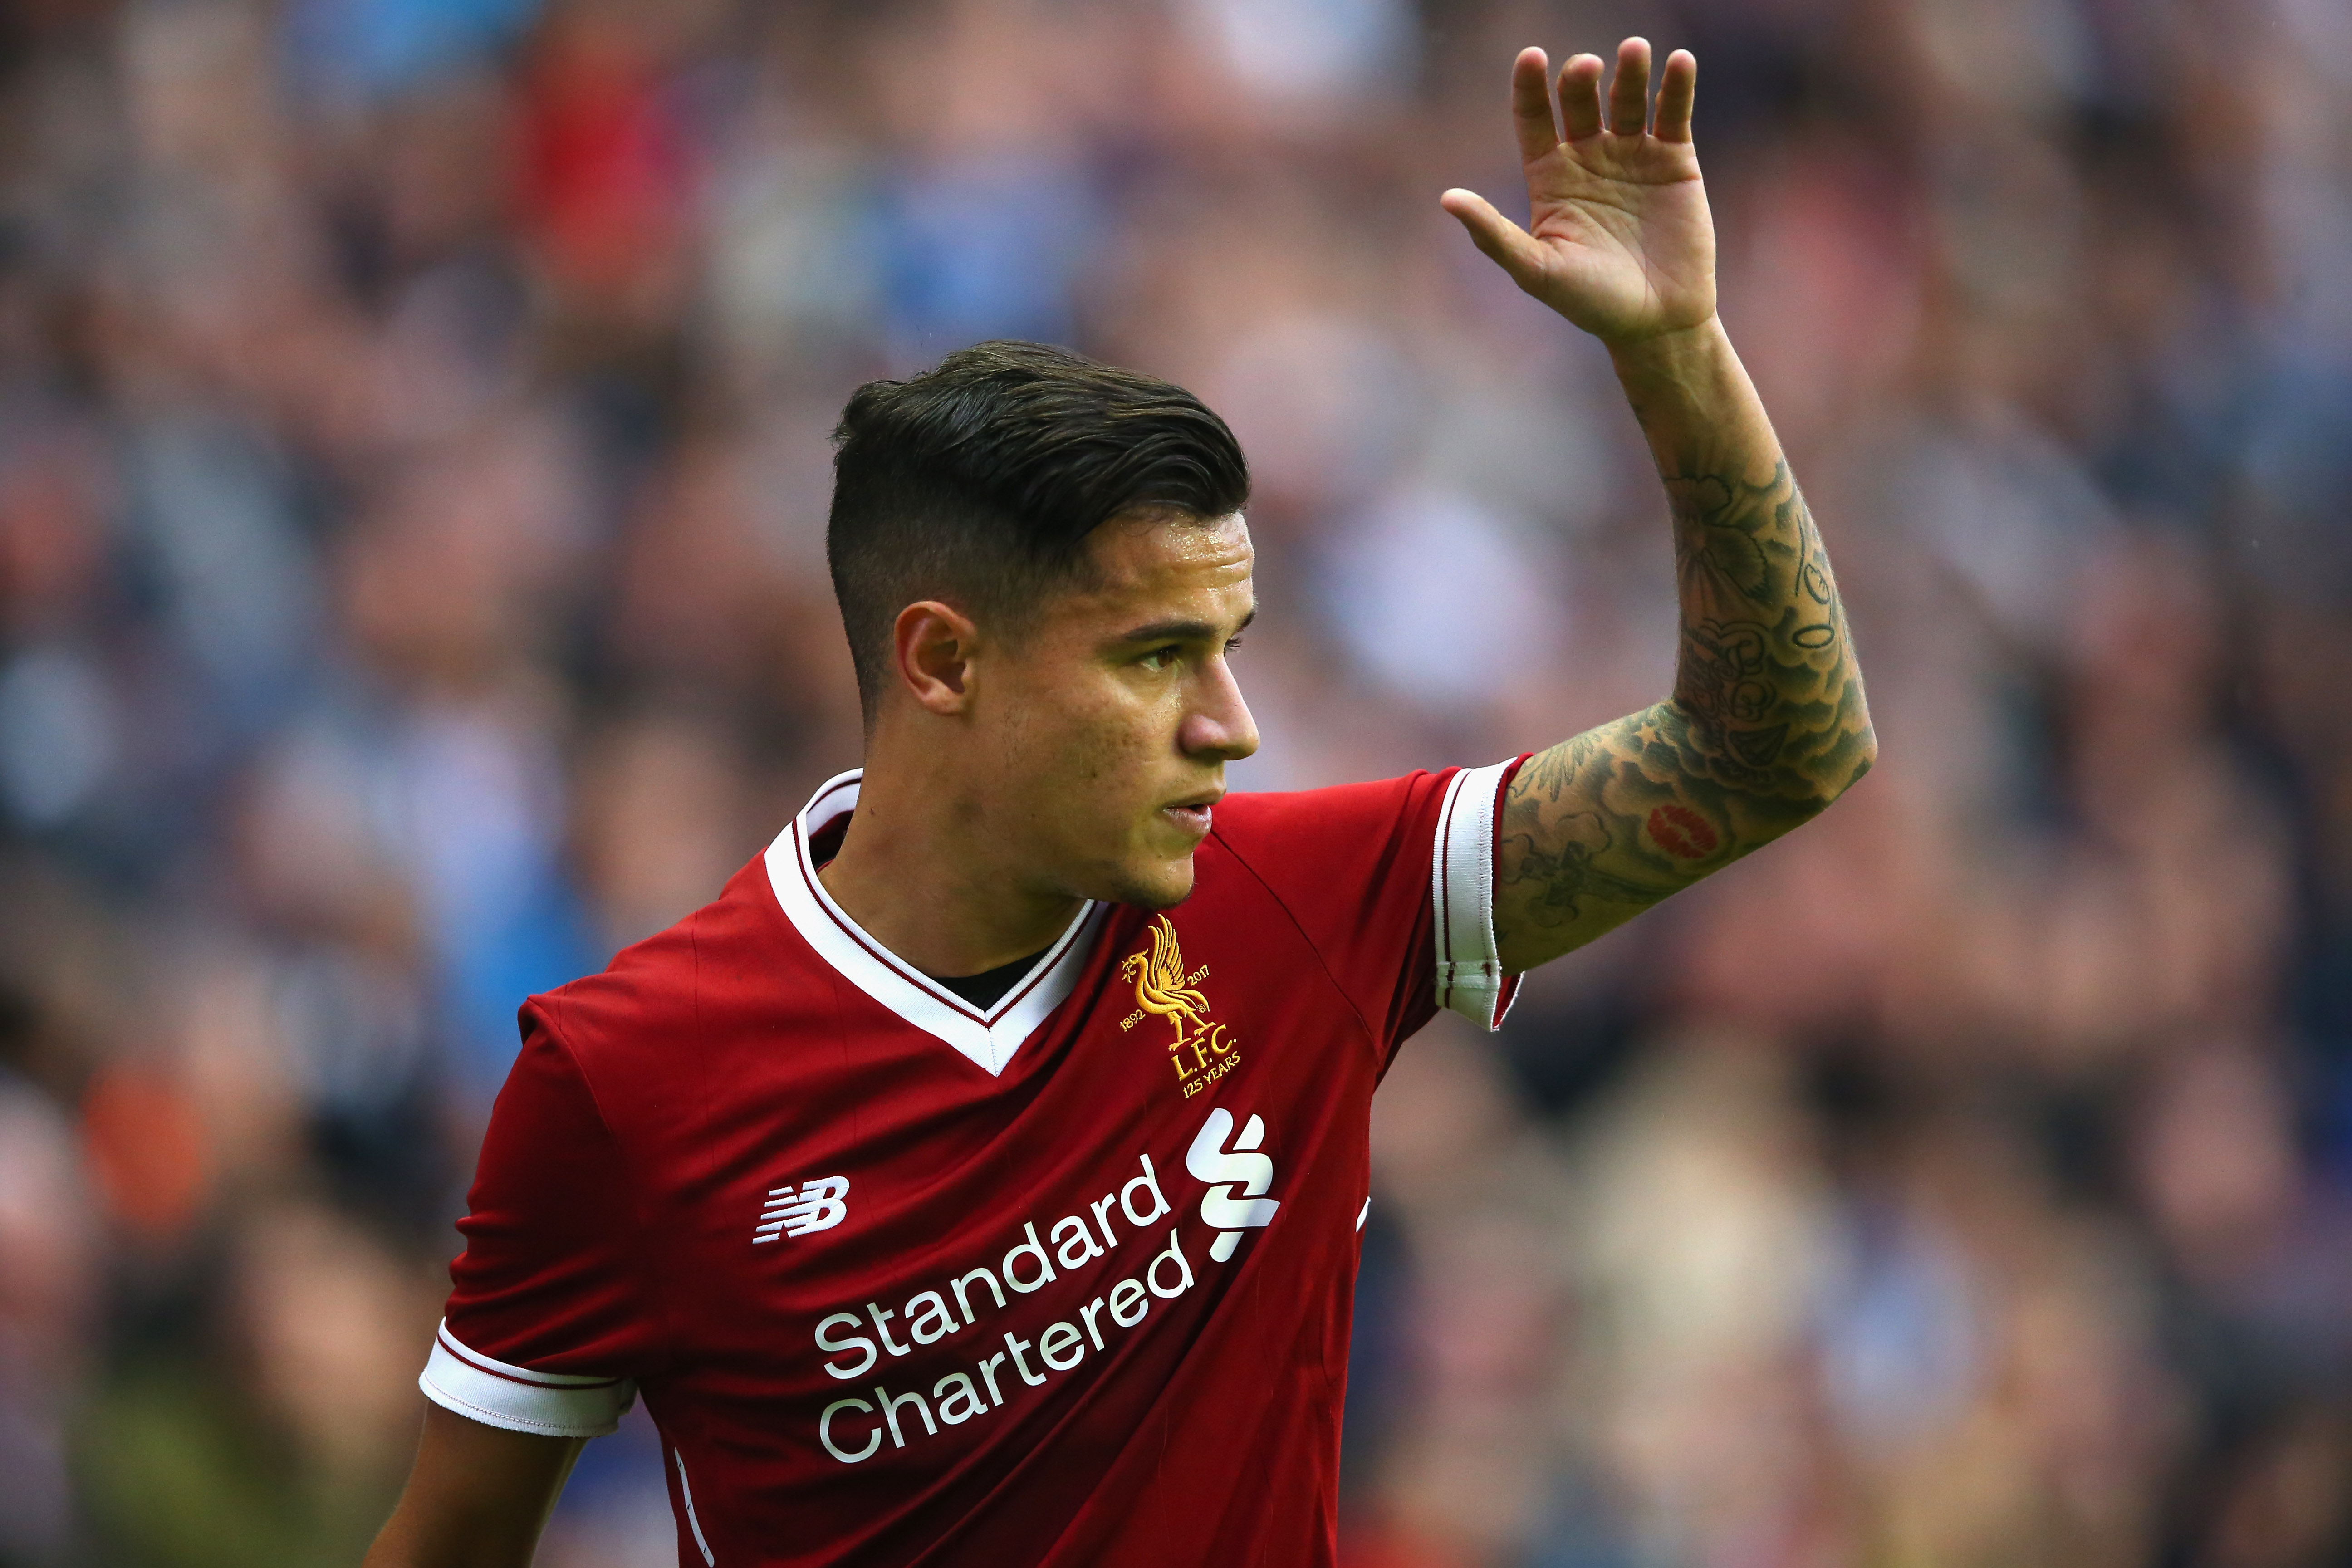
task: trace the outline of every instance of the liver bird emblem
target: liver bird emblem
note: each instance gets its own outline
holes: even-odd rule
[[[1185,967],[1172,923],[1165,915],[1159,915],[1150,929],[1150,952],[1130,954],[1122,963],[1121,974],[1135,981],[1138,1004],[1146,1012],[1170,1019],[1181,1044],[1190,1032],[1196,1034],[1207,1026],[1202,1016],[1211,1005],[1204,994],[1185,984]]]

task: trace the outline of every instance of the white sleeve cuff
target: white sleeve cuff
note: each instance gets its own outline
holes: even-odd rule
[[[464,1346],[443,1321],[426,1367],[419,1377],[419,1387],[433,1402],[470,1419],[504,1429],[560,1437],[593,1437],[613,1433],[635,1399],[635,1384],[627,1379],[539,1372],[502,1363]]]
[[[1432,896],[1435,931],[1435,998],[1439,1006],[1459,1013],[1489,1030],[1498,1028],[1517,993],[1518,977],[1504,973],[1497,951],[1493,913],[1498,817],[1502,790],[1517,764],[1513,761],[1456,773],[1450,782],[1438,819],[1433,858]]]

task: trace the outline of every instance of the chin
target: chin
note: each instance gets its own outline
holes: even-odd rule
[[[1111,901],[1159,911],[1172,909],[1185,901],[1193,890],[1195,877],[1190,854],[1178,860],[1139,867],[1121,867],[1113,887],[1105,896]]]

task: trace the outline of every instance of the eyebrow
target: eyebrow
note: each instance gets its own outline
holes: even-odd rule
[[[1195,619],[1180,619],[1150,623],[1121,634],[1116,640],[1121,643],[1158,643],[1214,640],[1220,637],[1220,629],[1210,623]],[[1254,606],[1233,631],[1236,636],[1255,621],[1258,610]]]

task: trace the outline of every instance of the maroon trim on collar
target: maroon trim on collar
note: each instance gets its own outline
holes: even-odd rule
[[[1067,954],[1068,948],[1087,925],[1084,918],[1074,921],[1023,982],[983,1012],[875,942],[836,911],[828,894],[814,881],[806,853],[808,838],[797,822],[793,826],[795,842],[794,865],[817,907],[834,925],[867,954],[904,978],[919,984],[929,994],[985,1028],[1007,1015],[1045,981]],[[828,818],[825,826],[830,827],[835,818]]]

